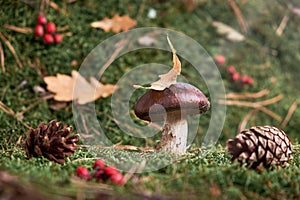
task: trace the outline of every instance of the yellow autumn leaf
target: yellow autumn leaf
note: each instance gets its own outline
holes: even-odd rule
[[[89,82],[77,72],[78,71],[73,70],[70,76],[62,74],[58,74],[55,76],[50,76],[44,77],[44,80],[47,85],[47,89],[51,92],[55,93],[54,99],[58,101],[64,101],[69,102],[67,101],[77,100],[78,104],[85,104],[96,100],[101,97],[105,98],[112,94],[117,88],[117,86],[109,84],[105,85],[99,82],[93,77],[91,77]]]
[[[110,19],[106,17],[103,20],[94,22],[91,23],[91,26],[95,28],[100,28],[107,32],[111,30],[115,33],[118,33],[122,31],[126,31],[136,26],[137,22],[137,21],[131,18],[127,15],[122,16],[116,15],[111,19]]]

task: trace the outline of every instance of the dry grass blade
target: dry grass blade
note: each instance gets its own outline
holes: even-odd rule
[[[244,18],[241,12],[241,11],[234,0],[228,0],[228,1],[236,16],[238,21],[239,25],[240,26],[243,33],[247,32],[248,28],[247,23],[246,23]]]
[[[280,122],[282,121],[282,118],[278,115],[265,107],[259,107],[258,109],[262,111],[270,116],[276,120]]]
[[[281,36],[283,32],[283,31],[285,28],[289,19],[288,15],[285,15],[282,20],[280,24],[276,30],[276,34],[279,36]]]
[[[0,56],[1,68],[3,72],[4,74],[6,70],[5,67],[5,61],[4,52],[1,42],[0,45]]]
[[[117,57],[121,51],[127,43],[127,40],[123,40],[125,39],[118,41],[115,46],[117,47],[116,49],[111,56],[98,72],[98,76],[101,76],[104,72]]]
[[[269,94],[269,90],[268,89],[264,89],[256,93],[230,93],[226,94],[225,98],[240,99],[258,98],[262,97],[268,94]]]
[[[21,69],[22,67],[23,69],[23,66],[18,57],[16,52],[14,48],[11,44],[5,37],[1,32],[0,34],[0,39],[4,42],[11,52],[15,58],[17,63]]]
[[[281,100],[283,96],[281,95],[279,95],[275,97],[270,99],[258,102],[239,101],[237,100],[222,100],[216,101],[220,104],[230,105],[239,106],[249,107],[258,108],[267,105],[275,103],[280,100]]]
[[[62,27],[57,27],[57,32],[69,30],[69,26],[67,25]]]
[[[291,117],[296,109],[297,109],[297,105],[298,101],[297,100],[293,102],[293,103],[290,107],[286,116],[283,121],[281,125],[284,127],[285,127],[291,118]]]
[[[49,6],[56,10],[57,10],[63,13],[63,14],[67,14],[67,11],[65,9],[61,8],[55,3],[52,1],[51,1],[46,2],[50,5]]]
[[[2,110],[7,114],[14,117],[15,116],[15,112],[4,104],[1,100],[0,103],[0,109]]]
[[[24,116],[20,113],[15,113],[12,109],[7,106],[1,101],[0,102],[0,109],[4,111],[7,114],[11,116],[21,123],[27,128],[29,129],[30,127],[29,125],[22,121],[23,117]]]
[[[248,122],[251,117],[258,112],[258,109],[254,109],[250,110],[240,123],[238,127],[238,133],[245,129]]]
[[[69,37],[73,35],[73,33],[71,32],[68,32],[60,34],[64,37],[65,36],[69,36]]]
[[[28,27],[19,27],[12,25],[6,24],[5,23],[4,28],[14,31],[25,34],[32,33],[33,31],[33,29]]]

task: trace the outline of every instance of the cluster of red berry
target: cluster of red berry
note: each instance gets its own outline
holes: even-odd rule
[[[230,76],[232,81],[234,82],[238,82],[242,85],[240,86],[248,85],[252,86],[253,84],[253,78],[249,76],[239,74],[234,67],[235,66],[230,65],[226,67],[227,74],[228,73]],[[218,55],[216,56],[215,57],[215,61],[218,66],[224,66],[224,65],[226,62],[226,58],[222,55]]]
[[[92,173],[91,174],[87,168],[83,166],[79,166],[77,169],[77,176],[88,181],[94,179],[97,181],[95,182],[105,182],[108,180],[109,180],[113,183],[114,183],[118,185],[124,185],[125,183],[124,177],[119,171],[119,170],[112,166],[106,166],[104,161],[99,159],[95,161],[93,166],[94,172]]]
[[[48,22],[46,18],[43,14],[39,14],[37,18],[37,24],[34,29],[34,35],[39,38],[43,37],[42,38],[44,43],[46,44],[61,43],[63,39],[63,36],[60,34],[56,33],[56,27],[55,23],[51,22]]]

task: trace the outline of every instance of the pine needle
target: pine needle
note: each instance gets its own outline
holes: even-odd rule
[[[258,98],[262,97],[268,94],[269,94],[269,90],[268,89],[264,89],[260,91],[255,93],[229,93],[225,95],[225,98],[240,99]]]
[[[298,104],[297,100],[295,101],[294,101],[292,105],[290,107],[286,116],[282,122],[281,126],[282,125],[284,127],[286,127],[287,124],[291,118],[291,117],[296,109],[297,109],[297,102]]]
[[[22,67],[23,69],[23,66],[18,57],[16,52],[14,48],[11,44],[5,37],[1,32],[0,34],[0,39],[4,42],[11,52],[15,58],[17,63],[21,69]]]

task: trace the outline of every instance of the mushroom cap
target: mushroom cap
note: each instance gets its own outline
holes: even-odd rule
[[[134,111],[137,117],[143,120],[150,121],[163,121],[164,119],[165,111],[168,115],[173,114],[179,117],[184,117],[187,115],[203,113],[207,111],[210,106],[210,102],[202,92],[197,88],[187,83],[175,83],[170,86],[162,91],[154,90],[152,89],[146,92],[138,101],[135,106]]]

